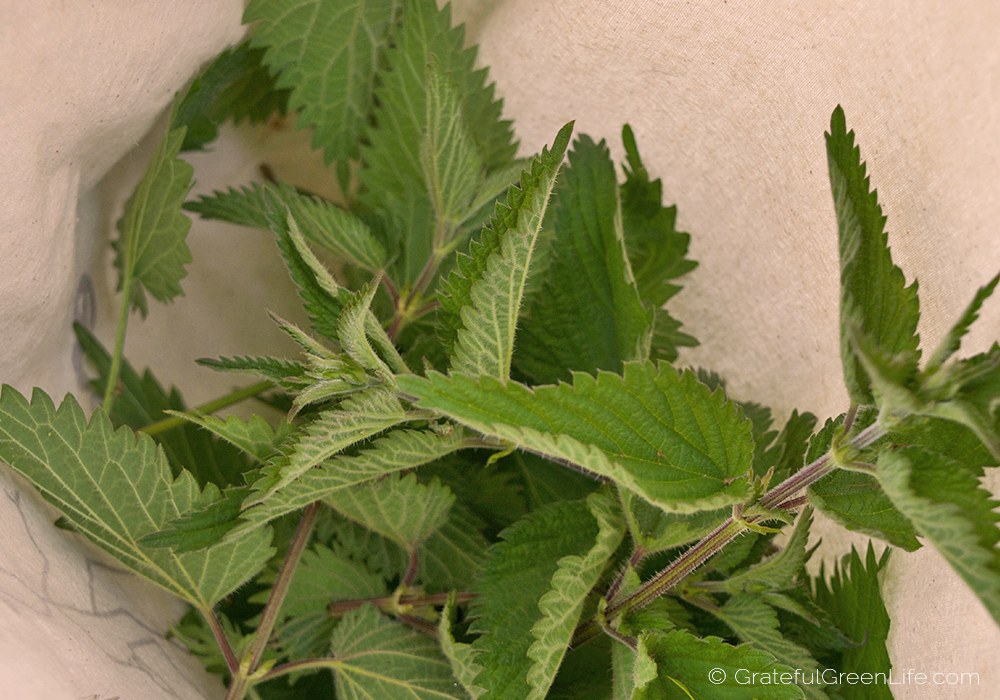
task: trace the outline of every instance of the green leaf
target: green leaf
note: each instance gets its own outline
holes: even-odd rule
[[[176,411],[168,411],[167,413],[185,420],[208,431],[238,448],[262,464],[275,455],[283,441],[292,433],[293,427],[282,420],[277,431],[256,413],[246,422],[234,415],[228,415],[224,419],[209,415],[193,415]]]
[[[626,361],[648,359],[654,312],[646,310],[639,295],[626,252],[614,165],[604,141],[596,144],[587,135],[581,135],[568,155],[569,163],[553,195],[555,258],[546,272],[545,281],[533,299],[519,333],[517,367],[540,384],[570,379],[572,371],[595,372],[599,369],[620,373]]]
[[[745,421],[735,405],[720,392],[713,394],[690,372],[679,373],[667,364],[627,363],[623,377],[600,371],[596,377],[576,373],[571,384],[529,388],[515,382],[500,383],[486,376],[478,381],[463,375],[444,376],[430,371],[428,378],[400,377],[397,383],[403,391],[418,398],[420,406],[438,411],[476,430],[556,460],[605,476],[667,511],[683,513],[715,509],[747,498],[753,448],[749,421]]]
[[[432,638],[383,616],[370,604],[346,614],[334,632],[331,642],[332,657],[325,664],[334,670],[338,698],[345,700],[370,700],[374,698],[411,698],[415,700],[440,700],[445,697],[465,700],[464,693],[455,682],[449,663],[442,655]]]
[[[0,394],[0,458],[35,485],[46,499],[58,507],[75,528],[130,569],[204,611],[259,571],[272,555],[270,530],[262,529],[203,551],[183,554],[149,548],[138,543],[144,535],[161,530],[171,520],[192,509],[219,499],[218,489],[210,485],[202,492],[188,471],[173,479],[164,454],[146,434],[133,435],[127,428],[114,431],[103,409],[96,410],[89,424],[75,399],[67,397],[58,409],[43,391],[36,389],[31,402],[6,385]]]
[[[586,502],[576,501],[551,504],[534,511],[501,534],[501,541],[491,547],[481,576],[474,589],[478,595],[471,605],[471,615],[475,620],[470,631],[485,633],[473,643],[473,648],[484,652],[476,659],[485,669],[474,681],[487,689],[490,700],[523,700],[531,690],[526,678],[534,662],[526,656],[534,641],[531,630],[543,616],[537,607],[524,601],[540,601],[551,589],[553,577],[564,557],[585,555],[594,545],[600,529]]]
[[[424,177],[428,187],[441,240],[435,242],[438,248],[450,239],[458,225],[469,213],[469,208],[482,183],[485,167],[475,143],[465,127],[458,87],[452,83],[451,76],[443,73],[436,58],[432,55],[427,68],[426,100],[427,104],[426,126],[419,153]]]
[[[485,86],[487,70],[474,70],[476,49],[464,49],[464,28],[451,28],[450,9],[447,5],[439,11],[434,0],[403,0],[401,24],[391,32],[391,47],[386,53],[386,70],[381,72],[375,93],[377,104],[374,114],[375,126],[366,133],[370,143],[362,147],[363,168],[359,174],[362,186],[361,203],[387,218],[394,239],[392,243],[400,249],[393,277],[403,286],[412,285],[433,253],[434,221],[432,202],[420,157],[420,144],[427,128],[427,68],[429,56],[434,55],[442,74],[450,74],[461,100],[461,111],[467,131],[477,145],[488,172],[507,166],[516,151],[509,121],[500,121],[501,102],[493,99],[493,86]]]
[[[367,482],[356,487],[338,490],[325,496],[324,502],[342,515],[387,538],[412,552],[434,532],[443,525],[455,500],[454,494],[436,480],[428,484],[418,484],[414,473],[401,478],[397,472],[384,479]]]
[[[471,700],[476,700],[487,692],[485,688],[475,685],[475,679],[483,669],[475,660],[479,653],[469,644],[456,642],[451,631],[455,606],[455,595],[453,591],[441,612],[437,629],[438,639],[442,652],[449,662],[454,676],[462,686]]]
[[[200,195],[198,200],[184,202],[182,209],[198,213],[202,219],[218,220],[252,228],[268,229],[269,225],[267,214],[267,208],[264,198],[265,187],[256,183],[238,189],[230,187],[226,192],[215,190],[212,196]]]
[[[886,549],[881,559],[877,559],[870,541],[864,563],[853,546],[851,553],[843,558],[828,582],[822,568],[819,576],[814,580],[816,602],[829,613],[834,624],[857,645],[846,649],[833,667],[841,674],[856,673],[881,674],[884,679],[892,666],[886,646],[890,623],[880,592],[878,573],[885,566],[890,550]],[[870,684],[842,684],[838,690],[839,696],[845,700],[892,700],[893,694],[886,682]]]
[[[201,488],[208,483],[213,483],[221,489],[231,485],[243,483],[243,475],[251,465],[240,451],[225,443],[215,439],[192,424],[158,434],[154,440],[163,447],[175,478],[184,468],[193,475]],[[140,377],[127,360],[123,359],[119,377],[120,392],[113,404],[110,419],[115,428],[123,425],[138,430],[167,417],[171,411],[184,411],[186,407],[179,392],[173,388],[168,395],[149,369]],[[97,395],[104,395],[111,364],[111,356],[96,337],[80,324],[74,324],[74,330],[83,353],[98,371],[98,377],[90,382]]]
[[[969,328],[978,318],[978,313],[984,301],[990,297],[1000,281],[1000,273],[986,285],[980,288],[959,320],[948,332],[932,355],[923,371],[925,375],[931,374],[941,367],[961,346],[961,338],[967,333]]]
[[[377,386],[359,393],[345,400],[339,408],[321,412],[316,419],[307,425],[298,438],[288,449],[287,457],[277,459],[270,469],[268,477],[255,484],[255,494],[247,505],[254,505],[294,481],[302,475],[345,448],[362,441],[406,420],[406,415],[394,394],[385,387]]]
[[[356,156],[358,144],[371,108],[375,76],[380,56],[387,42],[389,26],[397,11],[399,0],[251,0],[243,16],[244,24],[260,20],[252,36],[251,45],[268,49],[263,60],[278,75],[278,87],[292,89],[289,104],[290,109],[300,111],[300,124],[315,126],[314,148],[325,148],[326,163]]]
[[[302,363],[290,360],[265,356],[256,357],[245,356],[239,357],[202,358],[195,361],[199,364],[220,371],[242,374],[248,374],[271,380],[286,389],[297,388],[303,383],[309,380],[304,379],[307,369]]]
[[[736,593],[744,591],[751,592],[759,592],[766,589],[779,590],[791,587],[794,579],[801,569],[807,559],[806,546],[812,519],[812,509],[806,508],[800,515],[796,525],[785,546],[776,554],[716,584],[720,590]]]
[[[595,493],[587,498],[588,508],[598,523],[599,531],[595,543],[584,556],[572,555],[562,558],[552,579],[551,588],[539,601],[538,607],[544,616],[530,629],[535,641],[528,649],[527,656],[534,662],[526,675],[531,691],[527,696],[527,700],[540,700],[545,697],[561,664],[581,615],[586,598],[594,587],[623,539],[625,527],[616,503],[605,494]]]
[[[145,291],[161,302],[166,302],[183,293],[179,282],[188,274],[184,266],[193,259],[185,240],[192,221],[181,212],[181,206],[192,185],[193,168],[177,157],[185,137],[186,127],[170,128],[160,143],[144,175],[130,198],[126,201],[122,218],[116,223],[120,236],[112,245],[116,253],[114,264],[119,273],[118,291],[123,291],[127,281],[131,286],[127,293],[131,294],[130,305],[145,317],[148,311]],[[175,99],[173,118],[180,103]]]
[[[756,476],[763,477],[770,469],[774,469],[770,482],[773,485],[779,483],[803,467],[804,461],[817,419],[813,414],[807,412],[800,415],[796,409],[792,413],[781,432],[771,442],[767,439],[772,433],[755,438],[754,472]],[[742,405],[746,411],[746,405]]]
[[[219,124],[230,118],[237,124],[247,117],[251,123],[263,122],[276,112],[286,114],[289,91],[275,88],[275,79],[262,64],[263,50],[250,48],[249,41],[226,49],[191,83],[171,123],[171,129],[186,125],[187,129],[181,151],[204,150],[204,146],[217,138]]]
[[[516,219],[512,222],[509,217],[499,218],[515,211],[515,207],[504,213],[497,207],[497,216],[491,221],[493,233],[502,236],[498,249],[487,258],[479,278],[469,287],[469,304],[460,310],[462,328],[458,329],[451,370],[476,376],[485,375],[504,380],[509,377],[519,314],[534,248],[558,169],[559,162],[571,129],[569,124],[558,135],[549,154],[545,150],[536,162],[542,164],[537,179],[529,189],[522,189],[524,200],[516,210]],[[522,188],[526,185],[522,176]]]
[[[384,330],[369,308],[377,290],[377,282],[374,280],[365,286],[345,304],[338,320],[338,339],[345,352],[362,367],[388,382],[393,382],[393,372],[408,373],[408,369]],[[391,364],[391,368],[379,355],[368,340],[373,340]]]
[[[746,644],[734,647],[715,637],[700,639],[683,630],[673,630],[665,633],[647,633],[640,636],[638,656],[645,654],[656,664],[656,677],[647,671],[642,677],[644,685],[637,684],[631,700],[790,700],[802,698],[802,692],[793,682],[783,683],[782,676],[786,674],[791,679],[792,674],[786,666],[776,664],[773,656]],[[755,673],[758,682],[752,683]],[[720,678],[722,682],[712,682]]]
[[[865,164],[860,160],[860,149],[854,146],[854,131],[847,132],[844,111],[838,106],[832,114],[830,131],[826,136],[829,171],[838,225],[841,269],[841,349],[845,379],[851,400],[858,405],[874,404],[870,382],[850,341],[850,326],[856,322],[860,324],[859,332],[868,337],[881,355],[894,356],[906,352],[908,367],[915,370],[919,340],[916,331],[920,311],[916,284],[906,287],[902,271],[893,264],[884,227],[885,220],[875,192],[871,190]]]
[[[732,513],[731,507],[702,511],[691,514],[668,513],[638,497],[630,491],[620,488],[619,491],[631,535],[634,543],[648,553],[663,551],[697,540],[711,532]]]
[[[415,468],[448,454],[464,446],[464,435],[461,429],[442,434],[434,432],[396,429],[375,440],[356,455],[336,455],[306,472],[290,483],[271,492],[257,504],[242,513],[248,527],[256,528],[276,518],[304,507],[310,503],[327,497],[341,490],[396,472]]]
[[[893,502],[914,524],[921,535],[929,539],[940,553],[978,596],[994,619],[1000,624],[1000,550],[996,547],[1000,539],[1000,515],[993,511],[1000,505],[978,482],[983,475],[982,468],[969,468],[943,455],[932,453],[917,447],[909,447],[896,450],[887,449],[880,452],[877,467],[877,478]]]
[[[460,254],[450,275],[441,285],[439,319],[442,325],[442,343],[450,354],[457,341],[460,330],[464,329],[463,309],[473,305],[472,289],[485,278],[490,258],[503,255],[503,243],[518,231],[530,221],[540,224],[569,140],[572,124],[567,124],[557,135],[550,149],[546,148],[531,161],[530,167],[522,173],[519,185],[508,188],[506,205],[498,201],[492,220],[482,231],[481,240],[471,242],[469,255]]]
[[[741,641],[748,642],[774,656],[777,662],[793,669],[802,669],[809,680],[818,682],[803,682],[798,684],[806,698],[813,700],[828,700],[828,695],[821,690],[825,685],[818,671],[819,665],[806,649],[784,638],[779,629],[778,618],[773,608],[767,604],[761,595],[753,593],[740,593],[731,597],[722,607],[711,611],[730,627]]]
[[[809,502],[828,517],[847,529],[881,539],[908,551],[914,551],[920,547],[913,524],[896,507],[873,476],[854,471],[836,470],[808,488]],[[823,428],[813,438],[810,444],[808,459],[812,461],[829,450],[834,432],[844,423],[843,416],[834,419],[828,419]],[[874,417],[874,411],[856,418],[857,426],[866,426]]]
[[[640,158],[634,135],[630,127],[625,124],[622,134],[628,164],[624,169],[626,180],[621,186],[620,193],[624,239],[639,294],[646,307],[655,310],[654,331],[650,358],[656,360],[662,358],[672,363],[677,357],[677,348],[694,346],[699,343],[692,336],[679,331],[681,324],[661,307],[681,289],[672,281],[697,267],[697,263],[686,258],[690,240],[690,235],[675,229],[677,211],[676,206],[664,207],[662,203],[662,183],[660,179],[651,180]]]

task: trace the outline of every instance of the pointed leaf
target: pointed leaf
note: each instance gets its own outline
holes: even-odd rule
[[[113,244],[116,254],[114,263],[119,273],[118,290],[122,291],[126,280],[132,280],[130,305],[145,317],[148,311],[145,291],[161,302],[166,302],[183,293],[179,282],[188,274],[184,266],[191,261],[191,254],[185,240],[192,221],[181,212],[181,206],[192,185],[193,168],[177,157],[185,137],[186,127],[170,128],[160,143],[142,179],[125,205],[122,218],[116,223],[120,236]],[[176,99],[173,110],[175,115],[179,103]]]
[[[249,23],[260,20],[251,38],[252,46],[268,49],[263,61],[278,74],[278,87],[292,89],[288,108],[300,111],[301,125],[315,126],[314,148],[325,148],[326,163],[356,156],[358,144],[371,108],[374,79],[379,57],[386,44],[388,29],[398,7],[398,0],[339,0],[332,2],[317,0],[253,0],[246,8],[243,21]]]
[[[334,670],[338,698],[345,700],[371,700],[375,698],[406,698],[414,700],[441,700],[447,698],[465,700],[464,693],[457,685],[452,675],[449,663],[441,654],[432,638],[383,616],[372,605],[366,605],[347,614],[335,630],[331,642],[332,657],[323,664]]]
[[[475,620],[472,631],[486,633],[474,642],[473,648],[485,652],[476,659],[485,669],[475,680],[477,685],[487,688],[490,700],[524,700],[530,691],[526,676],[533,663],[526,655],[534,640],[530,630],[544,616],[535,605],[525,605],[523,601],[539,601],[551,588],[553,578],[563,557],[583,555],[593,547],[600,528],[586,504],[580,501],[551,504],[534,511],[501,534],[501,541],[491,548],[482,574],[474,589],[478,596],[471,605],[471,613]]]
[[[324,498],[340,490],[396,472],[415,468],[448,454],[464,446],[464,435],[461,429],[445,434],[423,431],[397,429],[374,441],[355,456],[337,455],[304,473],[299,478],[283,487],[276,489],[256,505],[243,512],[242,517],[248,521],[246,527],[256,528],[273,519],[300,509],[313,502]]]
[[[750,425],[720,391],[713,394],[689,372],[679,374],[665,363],[660,365],[628,363],[623,377],[601,371],[596,378],[585,374],[575,374],[573,384],[528,388],[513,381],[502,384],[485,376],[480,382],[461,375],[449,377],[430,372],[427,379],[400,376],[398,383],[402,390],[418,398],[420,406],[437,410],[474,429],[559,461],[566,462],[609,478],[669,512],[687,513],[716,508],[739,501],[749,495],[748,475],[753,464]]]
[[[555,257],[545,274],[545,282],[534,297],[520,331],[517,358],[517,367],[540,383],[569,380],[571,371],[594,372],[599,369],[621,373],[624,361],[648,359],[653,327],[653,311],[643,307],[626,252],[614,165],[604,141],[596,144],[587,135],[581,135],[568,155],[569,164],[553,196],[555,241]]]
[[[552,588],[539,600],[538,607],[544,616],[530,629],[535,641],[528,649],[527,656],[533,663],[527,674],[527,681],[531,689],[527,700],[540,700],[545,697],[559,668],[580,618],[585,600],[590,593],[623,539],[624,523],[614,501],[605,494],[593,494],[587,498],[588,508],[598,523],[599,530],[596,542],[584,556],[570,555],[560,560],[551,583]]]
[[[848,326],[855,322],[860,323],[859,331],[869,338],[880,354],[891,357],[904,352],[915,353],[919,342],[916,332],[919,310],[916,283],[906,288],[903,273],[892,261],[884,228],[885,220],[875,192],[871,190],[865,164],[860,160],[860,149],[854,146],[854,131],[847,132],[844,111],[838,106],[832,114],[830,132],[825,135],[830,177],[838,224],[841,267],[841,348],[846,383],[852,401],[860,406],[874,404],[870,383],[850,343]]]
[[[268,379],[285,388],[297,387],[305,381],[306,367],[301,363],[294,361],[266,356],[258,357],[243,356],[237,357],[203,358],[195,361],[199,364],[220,371],[252,375]]]
[[[283,183],[280,187],[280,198],[289,206],[292,216],[307,239],[355,265],[374,273],[380,271],[387,263],[387,255],[383,246],[361,219],[329,202],[318,197],[302,194]]]
[[[277,431],[261,417],[255,414],[246,422],[234,415],[228,415],[224,419],[209,415],[196,416],[176,411],[167,411],[169,415],[181,418],[208,431],[245,452],[259,462],[265,462],[276,454],[280,445],[292,432],[294,426],[282,421]]]
[[[451,631],[453,613],[455,608],[455,595],[453,591],[441,613],[437,629],[441,650],[450,663],[453,674],[462,686],[471,700],[476,700],[487,692],[485,688],[475,685],[475,679],[483,669],[475,660],[479,653],[469,644],[456,642]]]
[[[272,555],[270,530],[262,529],[204,551],[182,554],[145,547],[138,542],[146,534],[155,532],[182,513],[219,498],[219,492],[212,484],[200,492],[193,477],[185,471],[173,480],[165,456],[145,434],[134,435],[127,428],[114,431],[102,409],[96,410],[89,423],[73,397],[67,397],[58,409],[43,391],[36,390],[30,402],[6,385],[0,394],[0,458],[34,484],[48,500],[58,507],[74,527],[129,568],[204,611],[259,571]]]
[[[477,278],[468,288],[469,303],[459,310],[462,327],[458,329],[451,367],[452,372],[463,372],[475,376],[486,375],[502,380],[509,378],[517,322],[533,251],[571,127],[567,125],[558,133],[551,152],[544,151],[532,164],[532,173],[527,185],[523,174],[520,194],[510,189],[509,198],[519,194],[523,197],[522,201],[504,213],[498,204],[497,215],[491,222],[491,229],[484,229],[483,237],[500,236],[497,249],[486,258]]]
[[[969,468],[943,455],[932,453],[917,447],[910,447],[897,450],[883,450],[879,455],[877,476],[884,489],[895,505],[914,523],[920,534],[929,539],[938,551],[975,592],[993,618],[1000,624],[1000,532],[997,526],[1000,516],[993,510],[1000,505],[978,484],[984,470]]]
[[[264,186],[254,183],[240,188],[229,188],[226,192],[215,190],[212,195],[200,195],[198,200],[187,201],[181,206],[184,210],[196,212],[204,219],[225,221],[231,223],[252,228],[268,229],[267,209],[264,199]]]
[[[797,523],[785,546],[776,554],[740,572],[734,574],[724,581],[720,582],[720,587],[724,590],[735,593],[742,591],[760,591],[766,589],[778,590],[791,587],[794,579],[804,565],[806,558],[806,548],[812,517],[812,509],[806,508],[799,516]]]
[[[984,301],[990,297],[1000,281],[1000,275],[996,275],[987,285],[980,288],[958,322],[953,326],[942,340],[939,346],[932,355],[924,370],[924,374],[930,374],[935,371],[949,359],[960,347],[962,338],[968,331],[970,327],[978,318],[978,313]]]

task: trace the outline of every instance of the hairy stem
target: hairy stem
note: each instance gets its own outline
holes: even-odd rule
[[[259,682],[259,678],[251,680],[251,676],[260,664],[268,641],[275,625],[283,602],[314,525],[320,505],[318,501],[306,507],[299,523],[266,604],[252,645],[240,663],[229,689],[226,700],[243,700],[249,686]]]
[[[354,599],[334,602],[329,605],[327,609],[331,617],[339,617],[346,613],[359,608],[366,604],[371,604],[383,612],[391,612],[392,605],[405,606],[417,606],[428,605],[437,606],[446,604],[451,593],[443,593],[420,595],[404,595],[397,597],[389,596],[367,599]],[[465,603],[474,599],[477,594],[467,591],[457,591],[455,595],[456,603]]]
[[[634,592],[618,600],[612,600],[604,612],[604,618],[610,620],[615,616],[644,606],[664,594],[747,529],[747,524],[768,519],[766,515],[746,515],[742,522],[729,518],[652,578],[645,582]],[[827,453],[763,495],[757,505],[766,510],[798,508],[804,502],[796,495],[837,468]],[[855,449],[863,449],[882,437],[886,431],[880,424],[876,423],[857,434],[851,441],[850,446]],[[593,619],[576,629],[572,643],[575,647],[602,632],[599,620]]]
[[[183,414],[195,417],[200,415],[212,413],[258,395],[274,386],[272,381],[262,381],[234,391],[229,394],[185,412]],[[150,435],[155,435],[181,426],[189,422],[178,416],[172,416],[143,427],[140,431]]]
[[[208,623],[219,647],[222,652],[231,676],[235,677],[238,671],[239,664],[231,645],[213,609],[209,608],[199,610]]]
[[[132,266],[126,263],[124,267],[124,275],[122,283],[122,297],[117,326],[116,339],[103,400],[103,406],[105,411],[110,414],[116,396],[123,357],[125,337],[130,306],[131,290],[133,279],[133,273]]]

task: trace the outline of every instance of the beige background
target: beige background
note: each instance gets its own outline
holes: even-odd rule
[[[1000,269],[995,223],[1000,218],[1000,7],[989,0],[889,2],[675,2],[607,0],[466,0],[455,13],[468,21],[528,154],[548,142],[563,123],[576,118],[578,131],[606,138],[619,158],[621,123],[631,122],[649,170],[664,181],[665,198],[679,205],[678,226],[692,233],[692,256],[701,263],[672,303],[673,311],[704,344],[681,359],[720,370],[735,397],[767,402],[781,419],[794,408],[832,416],[847,407],[838,358],[835,230],[822,135],[834,105],[842,103],[885,207],[895,260],[921,284],[924,346],[933,346],[978,288]],[[128,3],[109,0],[24,3],[0,0],[0,379],[25,392],[36,384],[57,395],[78,389],[69,321],[89,318],[110,343],[116,304],[106,245],[112,226],[160,134],[143,139],[172,96],[205,60],[241,35],[239,0]],[[177,609],[156,591],[122,573],[92,548],[49,526],[53,515],[5,468],[0,486],[0,697],[25,698],[180,698],[221,697],[220,687],[162,635]],[[134,318],[126,350],[137,366],[153,365],[163,382],[181,384],[190,403],[198,403],[229,389],[230,379],[192,366],[193,358],[227,353],[290,352],[263,316],[261,306],[292,316],[295,303],[268,236],[196,221],[188,239],[195,257],[182,299],[167,307],[154,305],[145,325]],[[887,578],[895,670],[979,672],[979,687],[896,686],[896,698],[995,699],[1000,687],[1000,634],[979,603],[934,552],[895,555]],[[226,130],[213,155],[194,157],[198,192],[250,180],[264,159],[281,175],[299,156],[304,135],[271,130]],[[1000,302],[990,302],[962,352],[981,351],[1000,335]],[[827,531],[825,553],[843,551],[844,539]],[[85,271],[95,293],[77,293]],[[310,179],[329,178],[312,162]]]

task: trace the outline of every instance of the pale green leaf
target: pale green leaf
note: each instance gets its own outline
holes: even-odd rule
[[[375,237],[368,226],[356,216],[318,197],[301,194],[288,185],[282,184],[280,188],[281,199],[286,203],[305,238],[353,264],[375,273],[381,270],[387,262],[387,255],[383,246]]]
[[[516,221],[502,235],[498,250],[488,257],[479,280],[474,282],[469,291],[469,304],[460,310],[462,328],[458,329],[450,370],[475,376],[486,375],[503,381],[509,377],[519,314],[534,247],[558,171],[557,155],[563,151],[562,138],[569,138],[569,127],[565,127],[558,136],[550,154],[543,153],[538,162],[548,162],[531,191],[523,190],[524,200],[518,209]],[[494,219],[494,234],[499,226]]]
[[[436,242],[439,246],[447,242],[466,215],[483,179],[484,163],[464,123],[458,87],[452,83],[451,76],[442,72],[436,57],[432,55],[428,65],[426,94],[427,110],[424,135],[420,143],[419,156],[436,218],[438,235],[442,239]]]
[[[761,591],[767,589],[778,590],[790,587],[806,560],[806,546],[812,519],[812,509],[807,507],[799,516],[796,525],[784,547],[777,553],[768,558],[732,575],[727,579],[717,583],[719,589],[734,593],[744,591]]]
[[[948,332],[932,355],[923,371],[924,375],[933,373],[939,368],[960,348],[962,337],[968,332],[969,328],[978,318],[978,313],[982,305],[992,294],[1000,280],[999,274],[986,285],[980,288],[959,320]]]
[[[785,638],[779,630],[778,619],[774,609],[766,603],[761,595],[754,593],[739,593],[734,595],[720,608],[711,611],[730,627],[741,641],[748,642],[774,656],[777,662],[793,669],[802,669],[810,680],[822,679],[815,671],[819,670],[819,665],[806,649]],[[808,700],[828,700],[829,696],[822,690],[826,683],[809,683],[801,682],[799,686]]]
[[[219,220],[247,227],[265,229],[269,227],[264,199],[264,186],[255,183],[241,188],[229,188],[226,192],[215,190],[212,195],[202,195],[196,200],[185,202],[182,209],[199,213],[201,218],[209,220]]]
[[[884,227],[885,220],[875,191],[871,190],[865,164],[860,159],[860,150],[854,146],[854,131],[847,132],[844,111],[838,106],[832,114],[830,132],[825,135],[830,177],[838,224],[841,271],[841,349],[845,379],[851,400],[860,406],[874,404],[870,383],[850,341],[851,324],[860,323],[859,332],[869,338],[880,355],[891,357],[906,353],[908,367],[915,369],[919,339],[916,333],[919,311],[916,283],[906,288],[902,271],[893,264]]]
[[[257,573],[272,555],[270,530],[264,528],[206,550],[181,554],[138,544],[143,536],[158,531],[181,514],[219,499],[219,490],[211,484],[200,492],[192,475],[185,471],[174,480],[164,455],[150,437],[125,429],[113,430],[102,408],[96,410],[89,423],[74,398],[68,396],[58,409],[44,392],[36,390],[30,403],[10,386],[4,386],[0,398],[0,457],[37,487],[46,499],[58,507],[73,526],[130,569],[204,611]]]
[[[192,184],[193,167],[177,157],[185,137],[186,127],[171,128],[160,143],[144,175],[130,198],[126,201],[122,217],[117,223],[119,238],[112,244],[116,252],[114,263],[119,273],[118,290],[122,291],[126,280],[132,280],[130,305],[145,316],[148,311],[145,291],[161,302],[166,302],[183,293],[179,282],[188,274],[184,266],[193,259],[185,240],[192,221],[181,212],[181,206]],[[175,112],[179,103],[175,101]]]
[[[485,688],[475,685],[475,679],[483,669],[475,660],[479,653],[469,644],[456,642],[451,631],[455,606],[455,595],[453,591],[441,612],[437,629],[438,639],[442,652],[449,661],[454,676],[462,686],[471,700],[476,700],[487,692]]]
[[[460,223],[464,225],[473,226],[477,223],[481,225],[487,222],[493,213],[495,201],[499,198],[501,202],[507,202],[506,198],[502,197],[510,187],[518,184],[522,172],[530,169],[531,158],[524,158],[515,160],[503,167],[490,173],[483,181],[467,210],[468,214]]]
[[[324,502],[342,515],[395,542],[409,551],[413,551],[444,523],[455,500],[454,494],[436,480],[428,484],[418,483],[414,473],[401,478],[397,472],[388,477],[331,493],[324,498]]]
[[[474,589],[478,595],[471,605],[471,614],[475,620],[471,631],[485,633],[474,642],[473,647],[484,652],[476,660],[484,669],[474,682],[487,689],[490,700],[523,700],[531,692],[526,677],[534,662],[526,655],[534,640],[530,631],[543,616],[535,603],[525,605],[525,601],[538,601],[551,590],[552,580],[563,557],[585,555],[594,545],[600,528],[585,502],[576,501],[555,503],[536,510],[500,534],[501,540],[490,549],[481,575]]]
[[[620,487],[619,491],[630,532],[634,543],[648,553],[653,553],[673,548],[697,540],[711,532],[732,513],[731,507],[701,511],[691,514],[668,513],[655,506],[626,489]]]
[[[545,697],[560,666],[582,612],[585,599],[590,593],[623,539],[625,526],[616,503],[605,494],[595,493],[588,497],[587,504],[599,527],[596,542],[584,556],[570,555],[560,560],[551,583],[551,590],[542,597],[537,606],[544,616],[530,629],[535,641],[527,651],[527,657],[534,661],[526,676],[531,689],[527,700],[541,700]]]
[[[245,452],[259,462],[265,462],[275,455],[280,445],[292,433],[293,427],[282,419],[277,431],[261,417],[255,414],[246,422],[234,415],[227,416],[223,419],[210,415],[196,415],[174,411],[167,411],[166,413],[183,419],[201,427]]]
[[[791,669],[776,663],[773,656],[748,644],[732,646],[715,637],[700,639],[683,630],[673,630],[664,634],[656,633],[642,634],[639,639],[649,657],[656,663],[656,677],[649,680],[646,685],[636,688],[631,700],[795,700],[803,697],[802,692],[794,682],[781,683],[782,674],[792,677]],[[652,674],[648,672],[643,675],[643,679],[649,678]],[[757,673],[757,683],[750,682]]]
[[[428,431],[396,429],[375,440],[356,455],[336,455],[302,474],[299,478],[272,492],[257,504],[242,513],[242,517],[247,521],[246,527],[256,528],[273,519],[300,509],[313,502],[324,498],[338,491],[396,472],[415,468],[448,454],[464,446],[464,435],[462,429],[439,433]]]
[[[469,255],[459,254],[455,262],[455,267],[441,285],[439,319],[443,327],[441,334],[444,347],[448,352],[452,352],[465,323],[463,316],[473,305],[472,290],[483,280],[491,260],[499,260],[503,253],[505,243],[527,221],[540,217],[539,207],[545,206],[570,138],[572,124],[567,124],[558,133],[550,149],[546,148],[530,162],[530,166],[522,174],[518,185],[508,188],[505,204],[498,201],[489,224],[483,230],[480,240],[470,243]]]
[[[305,381],[304,376],[307,370],[302,363],[290,360],[265,356],[253,357],[249,356],[235,357],[205,358],[195,360],[199,364],[220,371],[241,374],[247,374],[271,380],[286,389],[297,388]]]
[[[753,445],[749,421],[744,420],[737,407],[720,392],[712,393],[689,372],[679,373],[667,364],[627,363],[623,377],[605,372],[574,375],[573,384],[528,388],[515,382],[501,383],[486,376],[478,381],[463,375],[446,376],[431,372],[427,378],[401,377],[398,382],[403,391],[418,398],[420,406],[442,412],[469,427],[531,451],[603,475],[667,511],[685,513],[719,508],[748,497]]]
[[[381,615],[372,605],[366,605],[345,615],[332,636],[331,645],[332,657],[323,663],[334,670],[337,696],[343,700],[378,700],[396,698],[411,700],[439,700],[449,698],[465,700],[465,694],[452,675],[450,665],[440,652],[434,639]]]
[[[373,280],[345,304],[338,320],[338,339],[345,352],[361,366],[391,383],[394,371],[405,373],[409,370],[369,308],[377,290],[377,283]],[[381,358],[368,340],[373,339],[392,364],[392,368]]]
[[[604,140],[597,144],[588,136],[581,134],[568,154],[569,164],[552,196],[555,257],[545,272],[545,280],[530,301],[519,332],[515,361],[517,368],[540,384],[570,379],[571,371],[594,372],[599,369],[621,373],[625,361],[648,359],[653,328],[653,310],[645,308],[639,294],[626,251],[615,169]]]
[[[375,76],[380,54],[386,45],[389,26],[398,8],[398,0],[254,0],[248,4],[243,17],[245,24],[260,20],[252,36],[251,45],[268,49],[263,60],[275,72],[280,72],[277,87],[292,89],[288,108],[300,111],[300,124],[315,126],[314,147],[324,148],[327,162],[354,157],[371,108]]]
[[[1000,531],[997,526],[1000,516],[994,511],[999,505],[979,483],[984,470],[969,468],[943,455],[932,453],[917,447],[908,447],[897,450],[885,449],[878,455],[877,474],[880,483],[897,508],[913,522],[920,534],[928,539],[977,595],[993,618],[1000,624]]]
[[[317,418],[306,426],[297,439],[288,449],[287,457],[278,457],[270,468],[268,477],[255,485],[255,494],[247,505],[259,503],[276,491],[288,485],[317,465],[351,445],[358,443],[406,420],[406,415],[394,393],[382,386],[376,386],[359,393],[345,400],[338,408],[321,412]]]

